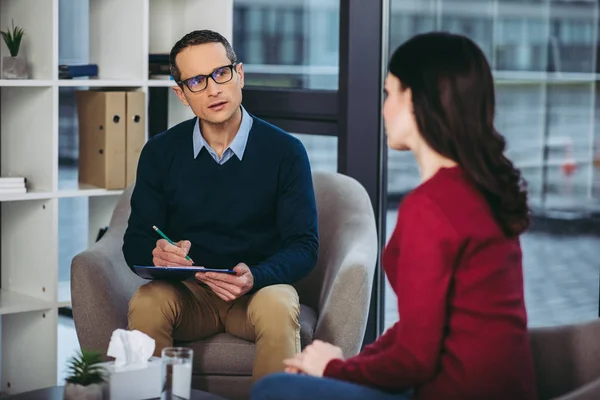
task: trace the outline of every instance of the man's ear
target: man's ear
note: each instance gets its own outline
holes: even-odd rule
[[[236,66],[237,73],[239,77],[240,87],[243,88],[244,86],[244,72],[243,65],[244,64],[240,63]]]
[[[189,102],[187,100],[183,91],[180,86],[176,86],[172,88],[174,89],[173,90],[179,98],[182,103],[186,106],[189,106]]]

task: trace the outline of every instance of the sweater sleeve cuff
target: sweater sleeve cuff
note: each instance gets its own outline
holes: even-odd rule
[[[259,267],[250,267],[250,270],[253,276],[253,286],[251,290],[250,289],[250,293],[254,293],[259,290],[265,286],[265,279],[263,271],[261,271]]]
[[[342,377],[342,368],[345,362],[344,360],[340,359],[335,359],[333,360],[332,360],[327,364],[323,374],[324,377],[341,379]]]

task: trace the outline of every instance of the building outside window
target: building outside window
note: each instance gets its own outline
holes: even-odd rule
[[[508,144],[507,154],[521,170],[529,185],[531,206],[535,215],[532,229],[522,239],[527,307],[531,326],[554,325],[596,318],[598,314],[598,279],[600,263],[594,257],[600,245],[599,215],[600,211],[600,142],[597,97],[598,2],[594,1],[563,1],[529,2],[513,0],[390,0],[389,39],[390,51],[415,34],[432,30],[444,30],[467,35],[482,47],[494,71],[497,96],[497,129],[506,137]],[[337,88],[337,38],[333,30],[323,31],[323,27],[338,27],[337,1],[235,0],[235,45],[246,64],[250,84],[333,90]],[[394,226],[397,206],[402,197],[419,183],[418,169],[410,154],[390,152],[388,156],[387,239]],[[337,156],[328,144],[315,139],[305,142],[313,163],[324,169],[334,170]],[[275,49],[286,47],[292,30],[297,44],[294,57],[280,50],[256,50],[251,44],[259,37],[262,43],[269,43],[273,35],[279,37]],[[265,21],[274,10],[283,15],[293,14],[295,23],[276,25],[273,31]],[[397,320],[395,298],[388,288],[386,299],[386,326]],[[252,27],[240,21],[250,12],[258,13]]]

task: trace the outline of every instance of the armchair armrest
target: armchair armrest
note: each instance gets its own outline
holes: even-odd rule
[[[364,187],[353,178],[337,173],[313,172],[319,217],[319,234],[320,238],[319,257],[315,270],[305,279],[295,285],[298,290],[302,303],[317,311],[318,318],[313,338],[329,342],[340,347],[348,358],[358,353],[362,345],[369,311],[373,279],[379,248],[374,214],[371,201]]]
[[[538,383],[538,393],[541,399],[554,398],[586,385],[600,377],[600,343],[598,339],[600,335],[600,320],[594,320],[588,322],[554,327],[534,328],[530,329],[530,340],[535,363],[536,374]]]
[[[600,399],[600,378],[597,379],[583,386],[572,392],[560,397],[559,397],[554,400],[587,400]]]
[[[372,232],[365,233],[374,240],[373,246],[356,247],[347,253],[332,284],[326,300],[321,309],[316,328],[314,338],[334,344],[342,349],[345,357],[350,357],[355,355],[359,352],[363,342],[370,304],[377,253],[376,233],[374,228]]]
[[[114,232],[109,232],[99,241],[86,250],[75,256],[71,265],[71,292],[73,316],[80,345],[84,349],[100,351],[105,354],[113,331],[118,328],[127,328],[127,321],[128,303],[135,290],[143,281],[128,268],[121,253],[122,237]]]

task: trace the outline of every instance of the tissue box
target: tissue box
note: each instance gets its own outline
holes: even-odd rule
[[[111,400],[141,400],[161,397],[162,377],[162,362],[160,357],[151,357],[148,361],[146,366],[133,365],[120,367],[116,367],[113,362],[107,362],[100,364],[107,370],[110,375],[109,380],[109,391]]]

